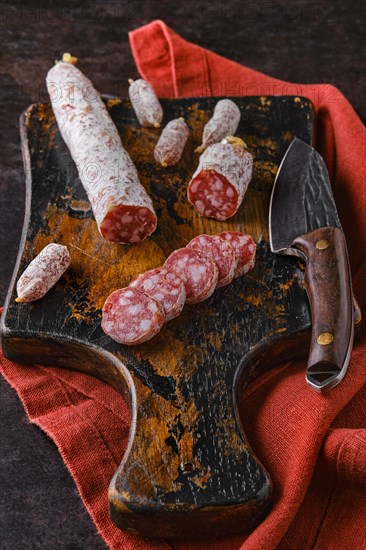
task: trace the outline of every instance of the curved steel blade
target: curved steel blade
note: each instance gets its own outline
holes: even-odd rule
[[[269,222],[270,245],[272,252],[291,255],[302,256],[301,252],[291,247],[291,243],[297,237],[315,229],[332,226],[341,228],[332,192],[326,165],[320,154],[314,148],[295,137],[290,145],[280,165],[274,184],[270,203]]]

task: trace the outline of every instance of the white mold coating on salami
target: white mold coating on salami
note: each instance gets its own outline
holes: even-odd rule
[[[88,78],[71,63],[59,62],[48,73],[46,81],[54,113],[62,136],[77,167],[80,179],[87,193],[101,235],[107,240],[124,243],[140,242],[155,230],[157,221],[152,202],[139,180],[137,171],[129,155],[123,147],[117,130],[101,98]]]
[[[184,283],[175,271],[162,267],[150,270],[138,276],[130,285],[131,288],[136,288],[141,290],[159,302],[160,302],[164,309],[166,322],[178,316],[181,312],[184,306],[186,299],[186,292]]]
[[[59,244],[51,243],[44,248],[31,262],[18,280],[16,289],[18,295],[17,302],[29,302],[37,300],[41,298],[54,286],[70,265],[71,258],[67,247]]]
[[[203,130],[202,145],[195,150],[200,153],[210,145],[220,142],[224,137],[234,135],[238,127],[240,121],[241,115],[239,107],[232,101],[228,99],[222,99],[216,104],[212,118],[207,122]]]
[[[176,165],[181,157],[189,135],[189,129],[183,118],[179,118],[169,122],[163,130],[154,150],[154,154],[156,161],[164,167]]]
[[[107,299],[104,304],[102,311],[102,321],[101,325],[104,332],[117,342],[121,344],[130,345],[134,345],[142,343],[148,340],[157,334],[161,329],[164,323],[165,319],[164,309],[160,303],[139,289],[128,287],[113,292]]]
[[[235,270],[237,266],[237,260],[235,252],[232,246],[225,240],[216,235],[212,236],[203,234],[194,238],[188,243],[187,247],[200,252],[214,261],[218,268],[219,273],[218,278],[217,287],[221,287],[230,284],[234,277]]]
[[[218,277],[218,269],[215,263],[209,258],[197,251],[187,248],[182,248],[174,251],[167,259],[164,264],[164,267],[177,273],[179,277],[183,280],[186,290],[186,302],[191,304],[201,302],[210,297],[213,293],[217,285]]]
[[[234,215],[242,202],[252,176],[253,160],[252,156],[244,147],[227,143],[219,143],[209,146],[200,157],[199,165],[188,185],[188,199],[200,214],[207,217],[212,217],[223,221]]]
[[[139,79],[134,81],[131,78],[129,81],[130,85],[128,91],[130,100],[135,112],[137,118],[141,126],[146,127],[160,127],[163,117],[163,109],[151,85],[143,79]]]
[[[234,278],[242,276],[252,269],[255,264],[256,250],[256,246],[251,236],[244,233],[227,230],[218,234],[218,236],[225,240],[234,248],[237,258],[237,266],[235,271]]]

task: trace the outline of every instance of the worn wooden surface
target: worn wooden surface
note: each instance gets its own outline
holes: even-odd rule
[[[126,78],[137,74],[127,40],[127,31],[158,17],[164,20],[187,39],[260,71],[295,82],[331,82],[343,91],[364,121],[366,117],[364,68],[365,51],[363,46],[365,3],[360,0],[351,3],[345,0],[323,2],[304,0],[259,4],[234,1],[226,5],[216,0],[202,2],[190,0],[174,6],[166,1],[156,3],[145,0],[131,3],[103,0],[84,5],[72,0],[62,10],[55,2],[23,1],[3,2],[0,20],[2,39],[0,72],[2,100],[0,104],[2,169],[1,188],[0,249],[3,260],[0,264],[0,295],[2,304],[6,294],[18,249],[24,210],[24,176],[18,136],[18,116],[30,103],[47,99],[44,80],[50,59],[59,57],[67,46],[85,60],[97,88],[107,93],[127,96]],[[55,445],[34,426],[26,422],[24,410],[14,391],[1,379],[0,408],[2,412],[1,428],[0,523],[2,547],[7,550],[57,547],[69,550],[100,550],[107,547],[98,534],[81,501],[72,479],[65,467]],[[338,204],[341,220],[343,204]]]
[[[50,363],[83,370],[99,377],[130,397],[132,421],[130,450],[110,485],[111,516],[118,525],[148,536],[159,536],[164,525],[165,536],[222,534],[240,531],[253,525],[268,506],[271,496],[271,483],[265,471],[255,458],[241,430],[236,409],[237,390],[262,371],[262,350],[281,340],[290,343],[281,347],[287,358],[301,349],[295,335],[308,331],[310,324],[308,303],[303,287],[303,265],[296,259],[281,257],[270,253],[268,241],[268,208],[274,177],[283,155],[294,136],[310,142],[313,116],[310,101],[297,97],[263,97],[235,99],[243,115],[236,135],[244,139],[254,157],[254,174],[244,202],[236,215],[225,222],[201,218],[187,202],[186,187],[198,159],[193,151],[200,142],[203,127],[213,110],[218,98],[174,100],[163,100],[165,121],[184,115],[192,131],[183,156],[177,166],[167,169],[157,166],[152,153],[161,131],[139,127],[129,101],[110,99],[107,104],[125,145],[138,169],[142,182],[152,197],[159,220],[157,230],[151,238],[133,246],[110,243],[100,237],[87,200],[68,150],[60,136],[50,104],[32,105],[22,117],[21,130],[26,172],[28,176],[28,209],[24,237],[24,249],[19,259],[19,272],[15,271],[13,284],[29,262],[49,242],[58,242],[68,246],[72,256],[71,268],[43,299],[30,304],[15,303],[14,286],[10,291],[3,316],[2,333],[3,352],[10,358],[23,362]],[[121,346],[105,335],[100,326],[102,304],[112,291],[127,284],[140,273],[160,265],[170,253],[201,233],[214,234],[226,229],[244,231],[252,235],[257,245],[256,267],[247,275],[216,291],[210,299],[198,305],[186,306],[179,317],[166,325],[150,342],[134,347]]]

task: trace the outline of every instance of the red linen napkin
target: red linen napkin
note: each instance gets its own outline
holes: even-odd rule
[[[121,460],[127,443],[129,423],[127,408],[121,396],[101,382],[82,374],[51,367],[17,365],[1,357],[1,371],[19,394],[30,420],[50,435],[57,445],[79,489],[82,498],[101,534],[113,550],[152,549],[263,550],[278,549],[366,549],[366,335],[364,329],[360,341],[355,345],[348,374],[342,383],[327,395],[317,395],[304,382],[305,362],[294,362],[276,368],[258,378],[248,387],[244,396],[247,434],[255,452],[267,467],[274,483],[274,501],[270,513],[255,531],[240,536],[201,540],[169,541],[149,541],[126,534],[113,526],[108,516],[107,490],[110,479]],[[344,96],[332,85],[309,85],[291,84],[265,76],[185,41],[159,20],[130,33],[131,46],[140,75],[150,82],[161,97],[176,97],[206,95],[257,95],[280,94],[306,96],[313,101],[316,112],[316,146],[325,158],[331,175],[336,200],[349,247],[354,289],[362,309],[366,312],[366,296],[363,288],[366,280],[366,199],[365,128]]]

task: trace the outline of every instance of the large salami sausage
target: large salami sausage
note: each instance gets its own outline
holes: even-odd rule
[[[142,291],[131,287],[127,287],[113,292],[107,299],[104,304],[102,312],[102,328],[106,334],[119,343],[127,345],[134,345],[142,343],[150,339],[160,331],[164,323],[165,319],[164,309],[160,303],[153,298]]]
[[[175,272],[184,282],[186,290],[186,302],[192,304],[202,302],[212,295],[216,287],[218,279],[218,269],[215,263],[209,258],[198,251],[187,248],[176,249],[165,261],[164,267]]]
[[[237,266],[234,274],[234,278],[240,277],[245,274],[254,267],[255,263],[256,250],[256,246],[251,236],[247,234],[228,230],[218,234],[218,236],[227,241],[234,249],[237,257]]]
[[[87,193],[101,235],[107,240],[126,244],[140,242],[156,229],[157,219],[151,200],[139,180],[136,168],[127,152],[123,147],[117,130],[101,98],[88,78],[71,62],[58,62],[47,74],[47,86],[55,116],[62,136],[77,167],[80,179]]]
[[[41,298],[53,287],[70,265],[71,258],[67,247],[56,243],[51,243],[44,248],[30,263],[17,282],[17,295],[16,302],[29,302],[37,300]]]
[[[240,121],[241,115],[239,107],[232,101],[228,99],[219,100],[215,107],[213,116],[206,124],[203,131],[202,145],[196,148],[195,152],[202,153],[208,146],[220,142],[224,137],[234,135],[238,127]]]
[[[212,217],[223,221],[234,215],[242,202],[252,176],[253,157],[246,149],[244,142],[238,138],[228,137],[220,143],[209,146],[200,157],[199,165],[188,186],[188,199],[200,215],[207,217]]]
[[[186,298],[186,292],[184,283],[175,271],[162,267],[151,270],[139,275],[130,285],[130,287],[140,289],[159,302],[160,302],[164,309],[166,322],[178,316],[181,312],[184,306]]]
[[[218,268],[218,278],[217,287],[227,286],[233,279],[236,267],[237,267],[237,260],[235,252],[233,248],[228,241],[223,239],[216,235],[212,236],[203,234],[194,238],[188,243],[187,247],[200,252],[214,261]]]

